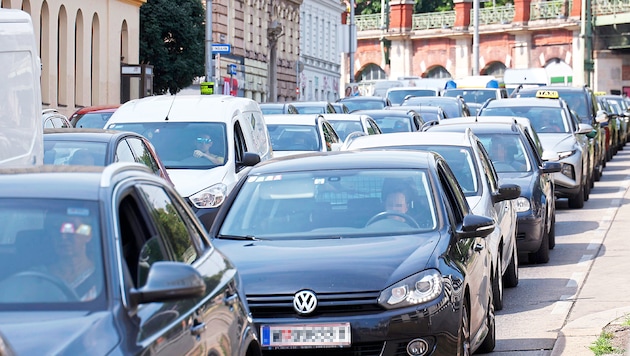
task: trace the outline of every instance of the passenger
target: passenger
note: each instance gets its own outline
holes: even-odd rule
[[[214,164],[221,165],[224,163],[224,157],[221,157],[210,152],[210,149],[213,145],[213,141],[209,134],[201,134],[196,137],[195,142],[195,149],[193,152],[193,157],[198,158],[204,158],[208,160]]]

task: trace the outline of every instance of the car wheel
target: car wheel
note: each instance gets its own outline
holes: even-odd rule
[[[467,299],[462,300],[461,316],[461,320],[459,336],[459,356],[471,356],[470,343],[470,327],[467,302]]]
[[[546,230],[544,230],[542,236],[542,240],[538,251],[531,253],[529,257],[531,261],[538,264],[543,263],[547,263],[549,260],[549,248],[548,235]]]
[[[502,258],[503,257],[499,256],[492,281],[492,286],[493,302],[495,310],[503,310],[503,280],[501,275],[502,269]]]
[[[549,249],[553,249],[554,248],[556,243],[555,238],[555,212],[554,215],[552,217],[548,232]]]
[[[590,177],[585,177],[584,180],[584,190],[583,188],[584,194],[584,201],[588,201],[589,200],[591,188]]]
[[[602,170],[601,163],[600,164],[594,167],[593,176],[594,181],[600,181],[601,177]]]
[[[584,186],[585,185],[581,184],[580,189],[577,194],[571,197],[569,197],[569,207],[573,209],[580,209],[584,207]]]
[[[487,314],[488,332],[485,337],[483,341],[479,347],[477,351],[480,353],[488,353],[493,351],[496,345],[496,329],[495,310],[492,302],[489,302]]]
[[[518,253],[517,248],[518,247],[514,246],[512,256],[510,262],[506,271],[503,276],[503,280],[504,286],[509,287],[507,288],[512,288],[517,286],[519,281],[518,262]]]

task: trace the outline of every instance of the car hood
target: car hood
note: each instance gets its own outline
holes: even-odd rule
[[[109,352],[120,342],[120,338],[115,329],[113,318],[109,312],[90,313],[86,312],[47,312],[32,311],[28,312],[0,312],[0,329],[17,355],[68,355],[91,354],[105,354]]]
[[[273,156],[274,158],[279,157],[294,156],[292,155],[311,153],[316,152],[320,152],[318,151],[273,151]]]
[[[360,238],[265,241],[243,241],[215,239],[215,245],[235,263],[243,280],[245,289],[251,293],[260,294],[291,294],[302,289],[309,289],[315,292],[348,292],[381,290],[410,275],[436,265],[437,256],[433,255],[440,238],[440,233],[435,231],[427,234]]]
[[[575,141],[575,137],[571,134],[565,133],[539,133],[538,135],[541,142],[543,146],[544,150],[548,150],[558,152],[568,151],[573,149]]]
[[[188,197],[198,192],[215,184],[223,182],[228,173],[227,165],[223,165],[208,169],[167,169],[167,172],[177,191],[182,197]]]

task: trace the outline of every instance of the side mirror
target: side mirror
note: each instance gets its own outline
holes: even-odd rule
[[[521,189],[519,185],[513,184],[502,184],[499,188],[498,192],[492,195],[493,203],[497,203],[502,201],[515,199],[519,197],[521,193]]]
[[[260,162],[260,157],[258,154],[250,152],[244,152],[241,162],[237,162],[238,165],[243,166],[254,166]]]
[[[179,262],[163,261],[152,263],[149,270],[146,282],[142,288],[138,289],[133,288],[130,292],[130,298],[133,305],[136,305],[155,302],[160,302],[199,297],[203,296],[207,287],[200,273],[193,267],[187,264]]]
[[[343,143],[332,143],[331,146],[331,151],[340,151],[343,145]]]
[[[461,229],[456,232],[459,238],[465,238],[486,237],[494,231],[495,227],[494,221],[488,217],[477,215],[470,214],[466,216],[465,215]]]
[[[596,115],[595,120],[598,123],[607,122],[608,120],[608,116],[604,110],[598,110]]]
[[[542,172],[545,173],[553,173],[560,172],[563,165],[559,162],[544,162],[542,168]]]
[[[597,138],[598,131],[594,129],[592,131],[586,134],[587,137],[591,139],[595,138],[596,136]]]
[[[560,159],[558,152],[545,150],[542,155],[541,159],[544,161],[559,161]]]
[[[578,128],[576,132],[578,134],[587,134],[593,131],[593,127],[591,125],[582,123],[578,125]]]

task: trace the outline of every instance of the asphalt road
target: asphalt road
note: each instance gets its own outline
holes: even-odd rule
[[[614,249],[609,238],[606,247],[602,244],[611,225],[615,220],[627,218],[622,214],[616,214],[623,205],[630,203],[623,197],[630,183],[630,144],[623,149],[608,164],[600,181],[596,182],[589,199],[583,209],[568,209],[566,198],[557,200],[556,227],[556,247],[551,251],[549,263],[536,265],[523,262],[519,268],[520,278],[518,287],[504,290],[504,309],[497,313],[497,342],[495,351],[489,355],[512,355],[516,356],[551,355],[562,328],[573,319],[570,313],[579,299],[582,285],[587,278],[591,267],[598,255],[604,253],[603,248]],[[574,356],[594,354],[584,346],[579,354]],[[611,287],[615,282],[611,281]]]

